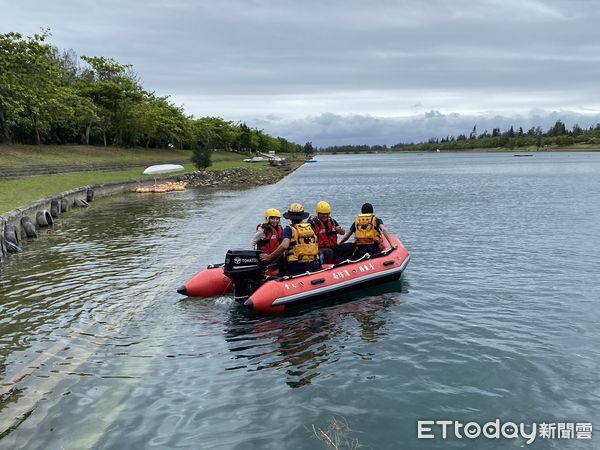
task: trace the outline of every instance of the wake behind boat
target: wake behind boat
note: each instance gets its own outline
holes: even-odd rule
[[[207,297],[223,295],[233,291],[236,302],[243,302],[244,306],[263,313],[283,312],[288,306],[301,305],[316,300],[331,297],[355,290],[400,279],[410,259],[410,254],[394,234],[391,241],[398,246],[395,250],[386,243],[380,242],[380,253],[373,255],[367,255],[357,260],[348,260],[335,264],[323,265],[322,270],[291,276],[279,277],[275,266],[266,267],[260,262],[258,250],[228,250],[224,264],[212,265],[197,274],[177,290],[181,294],[189,296]]]

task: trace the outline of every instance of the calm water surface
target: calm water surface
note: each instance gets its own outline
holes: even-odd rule
[[[90,209],[70,212],[48,234],[0,267],[0,422],[4,426],[18,416],[22,421],[0,440],[0,448],[55,449],[187,448],[228,449],[326,449],[312,430],[327,430],[333,419],[348,426],[343,438],[373,449],[485,448],[598,448],[600,429],[600,276],[600,154],[549,154],[516,159],[512,154],[392,155],[321,157],[275,185],[241,192],[188,191],[157,196],[129,195],[97,200]],[[261,317],[242,310],[229,298],[183,300],[174,290],[207,263],[220,262],[227,248],[247,246],[264,209],[301,201],[308,209],[324,198],[332,204],[335,217],[347,228],[363,202],[371,201],[389,229],[397,233],[413,255],[403,281],[348,296],[332,305],[317,305],[285,316]],[[477,440],[441,439],[417,440],[417,419],[488,422],[495,419],[517,422],[593,422],[593,440],[537,440],[528,447],[523,439]]]

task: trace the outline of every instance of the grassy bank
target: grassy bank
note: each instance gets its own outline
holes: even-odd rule
[[[114,147],[74,146],[42,146],[20,145],[0,145],[0,159],[4,167],[24,167],[38,165],[48,165],[97,164],[112,163],[116,162],[125,164],[138,163],[142,165],[148,162],[181,163],[190,161],[191,151],[186,150],[142,149],[130,149]]]
[[[116,181],[141,180],[147,184],[153,181],[154,177],[142,175],[143,169],[151,163],[177,163],[185,166],[185,172],[192,172],[197,169],[190,161],[191,152],[183,150],[132,149],[77,146],[60,147],[56,146],[0,146],[0,161],[4,167],[21,167],[45,165],[55,167],[83,164],[140,164],[134,168],[123,170],[91,171],[35,176],[24,178],[0,180],[0,214],[4,213],[42,198],[82,186]],[[232,168],[246,167],[259,171],[269,170],[267,163],[255,163],[251,164],[243,162],[244,155],[226,152],[214,152],[213,157],[213,165],[207,170],[218,170]]]

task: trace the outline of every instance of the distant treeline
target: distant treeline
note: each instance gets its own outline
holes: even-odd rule
[[[195,118],[184,113],[183,108],[175,105],[166,98],[145,90],[130,65],[123,65],[110,58],[103,57],[77,56],[73,50],[62,51],[45,42],[49,36],[48,31],[26,38],[17,33],[0,34],[0,142],[39,144],[81,144],[131,146],[159,148],[190,148],[200,145],[207,148],[244,151],[265,151],[288,152],[303,151],[303,147],[280,137],[272,137],[243,123],[236,124],[216,117]]]
[[[549,146],[567,146],[577,144],[600,144],[600,123],[585,129],[576,124],[569,131],[562,121],[558,120],[550,129],[545,132],[539,127],[533,127],[526,131],[519,127],[516,131],[513,126],[503,132],[498,128],[494,128],[490,134],[487,130],[477,135],[477,129],[475,125],[469,135],[461,134],[456,137],[452,136],[440,139],[431,137],[427,142],[415,143],[400,143],[389,147],[385,145],[377,145],[373,146],[361,145],[332,146],[318,149],[322,151],[336,153],[354,153],[365,152],[369,153],[389,151],[425,151],[446,150],[462,150],[492,148],[504,148],[509,149],[529,147],[543,148]]]

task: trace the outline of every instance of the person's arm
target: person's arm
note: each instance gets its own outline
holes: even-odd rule
[[[340,226],[339,227],[339,223],[333,219],[332,220],[334,225],[334,229],[339,235],[343,235],[345,234],[345,230]]]
[[[351,230],[349,231],[348,231],[340,241],[339,244],[342,244],[346,242],[350,237],[353,233],[353,231]]]
[[[379,227],[380,227],[380,229],[384,235],[389,244],[393,249],[397,249],[397,245],[393,243],[392,242],[391,237],[388,231],[382,222]]]
[[[266,236],[263,229],[262,228],[258,231],[257,231],[251,241],[251,247],[254,248],[256,247],[257,243],[261,240],[265,239]]]
[[[278,248],[272,253],[268,255],[265,253],[260,254],[260,260],[264,262],[271,262],[276,260],[289,248],[290,240],[289,238],[284,238],[282,242]]]

